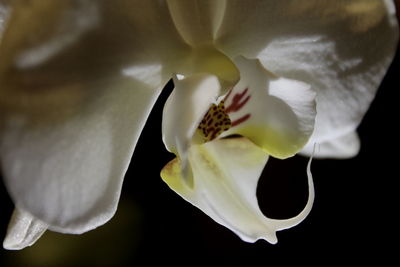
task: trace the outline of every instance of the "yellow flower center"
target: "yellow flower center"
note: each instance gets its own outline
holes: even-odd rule
[[[212,104],[210,108],[198,126],[198,130],[203,139],[204,143],[212,140],[219,136],[221,133],[229,129],[232,124],[230,119],[228,115],[225,110],[224,101],[221,101],[218,105]]]
[[[241,92],[237,92],[232,95],[232,90],[230,90],[223,100],[217,105],[212,103],[210,108],[205,115],[199,125],[197,131],[201,138],[203,142],[207,142],[212,140],[219,136],[222,133],[247,121],[251,116],[250,112],[242,116],[238,117],[232,121],[228,114],[234,113],[242,109],[248,102],[251,96],[247,87]],[[225,100],[228,100],[229,105],[225,108]]]

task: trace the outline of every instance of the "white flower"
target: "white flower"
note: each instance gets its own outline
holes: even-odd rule
[[[163,117],[163,140],[168,150],[178,156],[162,170],[162,179],[185,199],[198,207],[217,222],[229,228],[246,241],[253,242],[259,238],[276,243],[275,232],[298,224],[310,211],[313,200],[312,178],[308,167],[309,197],[306,207],[298,216],[283,221],[266,218],[258,207],[255,191],[260,174],[269,156],[285,159],[299,152],[310,156],[314,143],[320,143],[319,157],[348,157],[358,154],[359,143],[355,130],[368,107],[395,51],[398,33],[394,7],[391,1],[350,0],[345,1],[297,0],[266,1],[149,1],[119,0],[109,1],[87,0],[36,0],[14,2],[12,7],[0,6],[1,21],[7,21],[2,34],[0,52],[0,155],[5,184],[16,206],[4,244],[7,249],[20,249],[34,243],[46,229],[66,233],[82,233],[102,225],[112,217],[116,210],[123,178],[138,138],[153,105],[163,87],[170,78],[174,78],[175,88],[165,105]]]

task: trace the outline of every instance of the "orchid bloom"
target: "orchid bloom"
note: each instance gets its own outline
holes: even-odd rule
[[[3,246],[8,249],[20,249],[33,244],[46,229],[63,233],[80,234],[102,225],[115,214],[123,179],[139,136],[151,109],[165,84],[172,78],[175,86],[164,107],[162,125],[162,137],[167,149],[176,154],[176,159],[168,163],[161,172],[162,179],[183,198],[248,242],[264,239],[271,243],[277,243],[276,231],[291,227],[302,221],[310,211],[314,196],[310,165],[307,169],[309,189],[308,203],[299,215],[285,220],[270,219],[263,215],[258,205],[255,193],[259,177],[269,157],[284,159],[299,153],[310,156],[314,145],[319,143],[318,157],[346,158],[358,154],[359,141],[355,131],[370,103],[393,57],[396,48],[398,31],[394,5],[390,0],[345,0],[329,1],[313,0],[215,1],[67,0],[0,1],[1,44],[0,50],[0,159],[5,184],[16,207]]]

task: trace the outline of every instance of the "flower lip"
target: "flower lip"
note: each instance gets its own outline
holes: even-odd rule
[[[188,154],[189,161],[193,172],[194,186],[190,188],[186,186],[181,171],[181,161],[177,158],[173,160],[164,167],[161,173],[162,179],[175,191],[185,199],[200,209],[218,223],[230,229],[246,242],[254,242],[259,239],[263,239],[273,244],[277,243],[276,231],[282,230],[295,226],[305,219],[311,210],[314,200],[314,188],[310,169],[311,159],[307,165],[308,187],[308,199],[304,208],[297,216],[287,219],[272,219],[265,216],[259,207],[256,195],[257,184],[263,169],[269,157],[263,150],[248,139],[243,137],[217,139],[203,144],[191,146]]]

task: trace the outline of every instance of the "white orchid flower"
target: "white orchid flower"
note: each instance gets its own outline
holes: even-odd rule
[[[264,239],[276,244],[276,231],[291,227],[302,221],[310,211],[314,198],[311,173],[308,165],[309,197],[304,210],[295,218],[280,220],[267,218],[260,211],[255,194],[258,180],[269,156],[283,159],[299,153],[310,155],[315,142],[320,145],[319,157],[348,157],[358,154],[359,142],[355,131],[370,103],[393,57],[397,45],[398,31],[393,2],[386,0],[341,0],[333,1],[309,0],[219,1],[63,0],[36,0],[32,1],[1,1],[2,36],[0,50],[0,155],[5,184],[16,206],[3,246],[8,249],[20,249],[33,244],[46,229],[65,233],[80,234],[106,223],[115,214],[124,176],[138,138],[152,107],[165,84],[173,77],[175,88],[165,104],[162,126],[164,142],[168,150],[176,154],[177,158],[166,165],[161,174],[164,181],[185,199],[248,242]]]

